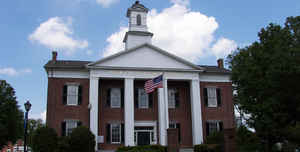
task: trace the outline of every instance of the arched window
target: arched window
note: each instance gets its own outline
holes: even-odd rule
[[[137,25],[141,25],[141,15],[139,13],[137,16]]]

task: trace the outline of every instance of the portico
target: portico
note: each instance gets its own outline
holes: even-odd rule
[[[151,79],[161,74],[164,71],[155,71],[149,70],[139,71],[129,70],[105,69],[93,67],[90,67],[90,101],[91,105],[90,116],[90,127],[96,138],[103,135],[99,134],[98,129],[99,122],[98,111],[98,105],[99,101],[98,96],[99,89],[101,86],[100,79],[111,78],[116,78],[124,80],[124,90],[125,94],[124,97],[125,101],[124,106],[124,110],[125,142],[125,146],[134,146],[135,144],[134,140],[135,132],[134,105],[134,79],[144,79],[146,80]],[[191,105],[192,128],[193,136],[193,144],[199,144],[203,141],[201,109],[200,94],[199,71],[176,71],[172,71],[164,72],[164,88],[158,88],[158,115],[159,115],[157,128],[158,132],[159,144],[163,145],[167,145],[167,128],[169,127],[168,104],[168,80],[180,80],[189,81],[190,85],[191,95],[190,93]]]

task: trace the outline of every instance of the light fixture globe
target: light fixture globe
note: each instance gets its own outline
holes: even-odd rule
[[[31,107],[31,103],[28,101],[24,104],[26,112],[28,112],[29,111]]]

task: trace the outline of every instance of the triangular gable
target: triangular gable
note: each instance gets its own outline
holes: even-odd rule
[[[146,43],[131,49],[124,51],[122,51],[113,55],[104,58],[98,61],[88,64],[88,67],[107,67],[130,68],[141,68],[145,69],[149,68],[154,69],[176,69],[181,70],[179,69],[186,70],[202,70],[202,68],[186,60],[174,55],[167,52],[161,49],[150,44]]]

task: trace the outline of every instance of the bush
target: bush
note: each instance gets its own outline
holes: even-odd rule
[[[216,144],[201,144],[199,145],[195,145],[194,148],[194,152],[221,152],[222,150],[220,149],[220,145]]]
[[[96,145],[95,137],[90,131],[89,129],[83,126],[81,126],[76,128],[72,131],[72,132],[69,137],[69,151],[76,152],[95,152],[95,143]]]
[[[158,145],[148,145],[144,146],[139,146],[123,147],[119,147],[116,152],[167,152],[167,147]]]
[[[68,152],[69,150],[69,138],[67,137],[60,137],[58,140],[57,145],[56,152]]]
[[[36,129],[34,133],[32,142],[33,142],[32,146],[32,150],[35,152],[51,152],[55,151],[57,143],[57,135],[54,129],[52,128],[45,127],[41,127],[41,128]]]

